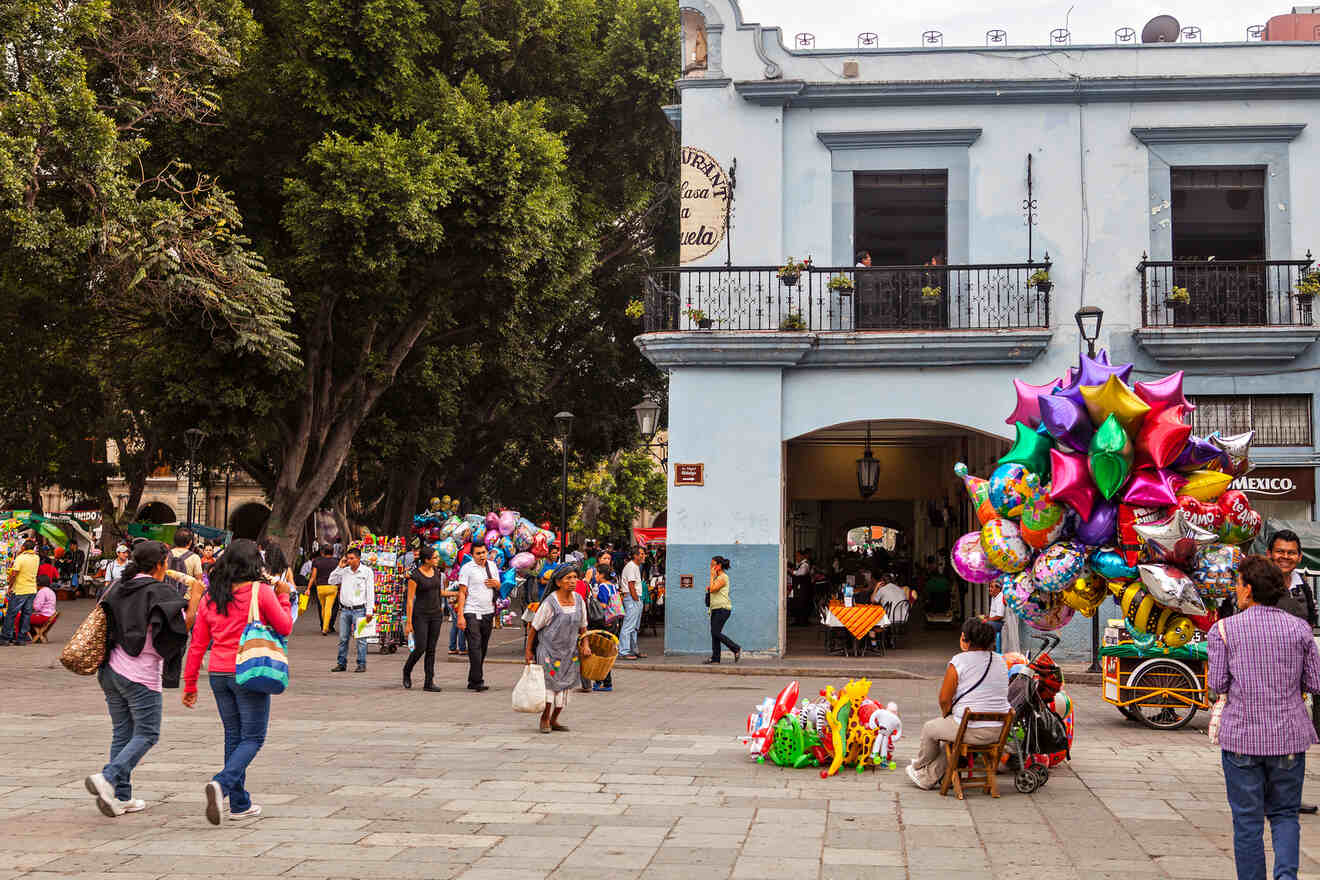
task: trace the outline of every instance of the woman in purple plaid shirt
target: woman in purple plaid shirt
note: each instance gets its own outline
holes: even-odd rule
[[[1208,689],[1227,696],[1219,734],[1227,796],[1233,815],[1235,861],[1238,879],[1263,880],[1268,877],[1263,844],[1264,818],[1270,818],[1276,880],[1296,880],[1299,861],[1299,812],[1307,748],[1319,741],[1303,700],[1303,692],[1320,693],[1320,656],[1307,623],[1274,605],[1287,593],[1281,570],[1266,558],[1252,555],[1241,564],[1236,590],[1238,613],[1211,628],[1208,638],[1209,658]]]

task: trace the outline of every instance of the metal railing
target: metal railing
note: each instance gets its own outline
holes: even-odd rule
[[[1033,273],[1050,271],[1051,262],[858,268],[809,266],[795,278],[780,278],[778,267],[683,267],[654,269],[646,276],[644,296],[645,332],[706,329],[721,331],[790,330],[812,331],[993,330],[1049,327],[1051,281],[1031,282]]]
[[[1313,324],[1313,295],[1298,287],[1315,272],[1309,250],[1304,260],[1188,260],[1154,261],[1143,258],[1136,268],[1141,277],[1141,298],[1143,327],[1206,326],[1305,326]],[[1320,275],[1311,282],[1320,285]]]

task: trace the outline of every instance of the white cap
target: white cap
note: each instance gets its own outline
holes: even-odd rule
[[[124,544],[119,544],[116,548],[116,553],[122,552],[126,553],[130,549]]]

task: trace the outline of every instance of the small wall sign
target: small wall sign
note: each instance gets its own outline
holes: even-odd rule
[[[690,574],[682,574],[680,577],[680,589],[690,589],[694,588],[694,576]]]
[[[674,463],[674,486],[704,486],[704,463]]]

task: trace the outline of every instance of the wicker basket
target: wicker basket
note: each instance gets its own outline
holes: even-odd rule
[[[618,654],[618,638],[606,631],[592,630],[587,633],[586,641],[592,653],[590,657],[581,657],[580,668],[582,678],[593,681],[603,680],[610,673]]]

